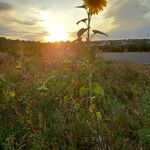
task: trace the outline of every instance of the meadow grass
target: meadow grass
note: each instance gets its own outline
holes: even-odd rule
[[[84,150],[89,149],[93,150],[102,149],[113,149],[117,150],[138,149],[148,150],[150,146],[150,65],[145,65],[119,62],[105,61],[102,59],[95,59],[92,65],[86,58],[77,62],[67,59],[52,61],[47,61],[40,55],[13,55],[8,52],[0,52],[0,149],[5,149],[9,150],[16,149],[20,150],[33,149],[37,150],[46,149],[62,149],[66,150],[79,149]]]

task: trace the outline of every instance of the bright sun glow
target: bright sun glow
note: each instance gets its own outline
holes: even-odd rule
[[[41,24],[46,31],[47,31],[47,35],[44,37],[44,41],[47,42],[63,41],[66,41],[68,38],[68,34],[65,29],[63,25],[59,22],[57,22],[55,21],[59,19],[55,18],[54,14],[50,14],[50,12],[44,11],[40,13],[40,18],[42,19],[42,23]]]
[[[68,39],[68,35],[66,31],[65,32],[64,28],[58,25],[57,25],[50,26],[50,30],[49,28],[50,32],[49,30],[50,34],[49,32],[50,35],[45,37],[45,41],[49,42],[49,41],[53,42],[58,41],[66,41]]]

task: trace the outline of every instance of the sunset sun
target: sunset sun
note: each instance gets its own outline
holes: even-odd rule
[[[66,41],[68,39],[68,35],[64,28],[59,25],[55,24],[57,25],[50,26],[48,29],[49,35],[44,38],[45,41],[48,42],[64,41]]]
[[[39,16],[41,20],[42,20],[41,25],[47,33],[48,34],[44,36],[44,41],[47,42],[65,41],[68,40],[69,37],[64,25],[63,26],[62,22],[59,22],[56,16],[53,14],[47,11],[41,11],[40,14],[40,16]]]

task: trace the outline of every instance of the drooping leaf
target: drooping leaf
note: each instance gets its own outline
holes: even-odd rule
[[[103,35],[108,36],[108,35],[98,30],[93,30],[94,35],[97,34],[102,34]]]
[[[83,19],[79,21],[76,23],[77,25],[82,22],[84,22],[86,25],[86,21],[89,19],[86,18],[84,19]]]
[[[92,83],[92,89],[93,93],[97,94],[95,95],[104,96],[105,94],[103,88],[97,83]]]
[[[79,38],[90,28],[81,28],[77,33],[78,38]]]

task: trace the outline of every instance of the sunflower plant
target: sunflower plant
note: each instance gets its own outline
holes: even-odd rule
[[[93,15],[98,15],[98,13],[104,9],[107,5],[107,1],[105,0],[82,0],[83,4],[82,5],[77,7],[78,8],[83,8],[85,11],[86,9],[87,17],[77,22],[77,26],[79,23],[83,23],[87,26],[85,28],[81,28],[77,33],[77,37],[78,37],[76,41],[82,41],[82,36],[83,38],[84,33],[87,33],[87,37],[86,38],[87,44],[81,48],[83,52],[84,56],[82,59],[83,63],[86,64],[87,68],[88,76],[88,89],[90,105],[93,106],[93,99],[95,99],[98,97],[104,97],[105,93],[103,89],[99,83],[93,81],[93,75],[95,71],[95,65],[97,62],[95,61],[95,57],[96,51],[93,49],[91,52],[90,42],[94,35],[99,34],[103,35],[108,36],[107,34],[98,30],[92,30],[93,32],[93,34],[90,33],[91,29],[91,20]],[[87,89],[83,87],[83,88],[80,89],[80,95],[82,95],[86,94],[87,90]],[[101,117],[101,115],[99,111],[97,114],[97,118],[100,119]]]
[[[93,30],[92,29],[93,33],[90,37],[91,25],[91,20],[93,15],[98,15],[98,14],[101,10],[102,12],[105,6],[106,8],[107,4],[107,0],[83,0],[83,4],[82,5],[77,7],[78,8],[82,8],[86,10],[87,14],[87,18],[85,18],[77,22],[77,25],[82,22],[85,23],[86,27],[87,28],[82,28],[78,31],[77,36],[79,41],[80,40],[81,42],[82,38],[82,35],[86,32],[87,32],[87,36],[86,41],[89,43],[94,36],[94,35],[98,34],[102,34],[103,35],[108,36],[108,35],[98,30]]]

